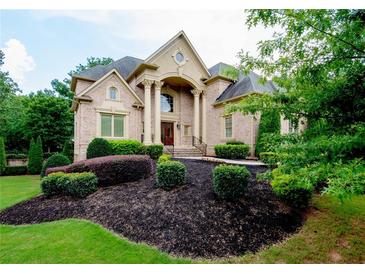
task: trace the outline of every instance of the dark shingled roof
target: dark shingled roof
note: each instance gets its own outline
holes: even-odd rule
[[[220,62],[208,69],[211,75],[211,77],[218,75],[222,75],[223,71],[228,67],[234,67],[232,66],[222,62]]]
[[[264,93],[271,93],[277,90],[277,89],[272,81],[266,81],[264,85],[259,82],[260,76],[253,72],[251,72],[247,75],[240,75],[239,80],[233,83],[226,88],[223,92],[216,100],[216,102],[221,102],[226,100],[232,98],[246,94],[251,92]]]
[[[126,56],[108,65],[98,65],[89,69],[85,70],[78,74],[76,74],[72,75],[76,77],[78,76],[84,78],[85,78],[96,81],[113,69],[116,69],[121,75],[125,80],[129,74],[140,64],[144,61],[136,57]]]

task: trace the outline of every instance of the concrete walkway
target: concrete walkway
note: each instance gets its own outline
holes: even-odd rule
[[[266,166],[266,164],[261,161],[257,160],[239,160],[225,159],[212,157],[204,156],[202,157],[173,157],[179,159],[185,159],[200,160],[214,162],[218,163],[222,163],[238,165],[258,166]]]

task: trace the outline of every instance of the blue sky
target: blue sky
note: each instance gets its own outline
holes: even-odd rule
[[[3,68],[9,71],[11,76],[17,81],[25,93],[50,87],[50,81],[56,78],[61,79],[65,78],[68,72],[80,63],[85,63],[86,58],[90,56],[101,57],[111,57],[115,60],[127,55],[133,56],[144,59],[152,53],[180,30],[184,30],[208,67],[221,61],[233,64],[237,63],[236,54],[241,48],[254,54],[258,40],[269,38],[273,31],[260,28],[249,32],[244,24],[244,11],[135,11],[110,11],[106,10],[94,11],[76,11],[68,10],[48,11],[26,10],[1,10],[0,47],[5,53],[5,64]]]

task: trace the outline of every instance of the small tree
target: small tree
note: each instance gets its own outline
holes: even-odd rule
[[[62,154],[66,156],[72,163],[73,160],[73,156],[74,152],[73,147],[73,142],[70,140],[66,140],[63,147]]]
[[[43,156],[42,141],[40,136],[38,136],[37,141],[36,143],[32,137],[29,150],[28,161],[28,172],[31,174],[39,174],[41,171],[43,163]]]
[[[5,148],[4,141],[3,137],[0,137],[0,175],[2,175],[5,170],[6,165],[6,161]]]

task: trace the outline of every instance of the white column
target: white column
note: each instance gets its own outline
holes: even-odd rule
[[[148,145],[152,143],[151,134],[151,85],[153,84],[153,80],[144,79],[142,83],[144,86],[144,92],[145,90],[144,99],[144,104],[145,102],[144,111],[144,144]]]
[[[206,105],[206,91],[203,91],[202,94],[202,141],[205,143],[207,143],[206,136],[206,110],[207,112]]]
[[[154,130],[155,132],[154,139],[154,143],[157,144],[161,144],[161,118],[160,101],[161,87],[163,86],[164,82],[160,81],[155,81],[155,126]]]
[[[193,136],[197,138],[199,138],[199,97],[201,93],[201,91],[195,89],[191,91],[194,96],[194,125]]]

